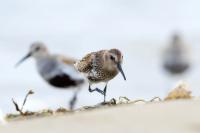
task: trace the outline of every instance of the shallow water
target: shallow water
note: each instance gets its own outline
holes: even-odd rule
[[[112,81],[109,84],[107,99],[116,98],[120,96],[126,96],[133,99],[142,98],[149,99],[155,96],[163,97],[169,89],[173,87],[175,83],[181,79],[187,81],[190,85],[194,95],[198,96],[200,93],[199,75],[200,71],[199,63],[200,59],[200,38],[200,24],[198,1],[186,1],[188,0],[179,1],[169,0],[164,2],[157,0],[149,1],[145,0],[141,1],[131,0],[109,0],[105,1],[99,0],[92,0],[84,1],[78,0],[72,1],[68,0],[44,1],[37,0],[33,1],[27,0],[14,1],[9,0],[0,2],[0,12],[1,16],[0,27],[0,59],[2,63],[0,73],[0,107],[5,112],[13,112],[14,108],[11,102],[11,98],[15,98],[18,101],[22,101],[25,94],[29,89],[35,90],[35,95],[31,96],[25,109],[35,110],[46,108],[54,108],[62,106],[66,107],[73,91],[69,91],[57,90],[47,85],[39,76],[36,71],[33,59],[26,62],[17,69],[14,68],[15,63],[27,52],[31,42],[39,40],[45,42],[53,53],[59,53],[75,57],[79,59],[87,53],[101,49],[117,48],[123,51],[124,57],[124,63],[123,67],[127,77],[127,81],[124,81],[120,74]],[[162,70],[161,63],[161,58],[163,47],[168,44],[171,34],[175,31],[180,31],[183,36],[185,43],[191,45],[191,51],[193,59],[193,66],[191,70],[181,77],[173,78]],[[94,104],[101,102],[103,98],[97,94],[90,94],[87,89],[87,84],[80,93],[77,107]]]

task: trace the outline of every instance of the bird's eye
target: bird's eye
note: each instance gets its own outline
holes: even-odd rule
[[[110,59],[113,61],[115,61],[115,57],[111,56],[110,55]]]
[[[36,47],[35,51],[39,51],[40,49],[40,47]]]

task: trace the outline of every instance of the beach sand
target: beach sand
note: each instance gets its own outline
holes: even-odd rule
[[[36,118],[28,120],[18,121],[11,122],[3,126],[0,126],[0,133],[14,133],[12,132],[21,133],[68,133],[85,133],[83,132],[92,133],[90,132],[97,133],[134,133],[200,133],[200,100],[176,100],[178,101],[157,102],[145,104],[129,104],[115,107],[111,107],[80,112],[58,116],[53,116],[42,118]]]

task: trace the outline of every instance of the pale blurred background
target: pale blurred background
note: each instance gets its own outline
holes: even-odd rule
[[[14,68],[15,63],[28,52],[30,44],[35,41],[42,41],[46,43],[52,53],[58,53],[75,57],[79,59],[87,53],[92,51],[96,51],[102,49],[116,48],[121,49],[124,55],[124,63],[123,67],[127,77],[127,82],[123,81],[121,74],[109,83],[108,100],[112,98],[117,98],[121,96],[126,96],[131,99],[150,99],[155,96],[165,97],[167,91],[173,87],[177,81],[182,80],[187,81],[191,87],[194,96],[200,96],[200,23],[199,8],[200,2],[197,0],[169,0],[165,1],[157,0],[87,0],[17,0],[0,0],[0,58],[1,62],[0,73],[0,107],[5,113],[15,111],[11,98],[15,98],[19,102],[23,101],[24,96],[29,89],[35,90],[35,95],[31,96],[26,106],[26,109],[33,110],[48,108],[54,109],[62,106],[67,108],[69,99],[72,97],[72,91],[65,91],[54,89],[43,81],[36,71],[34,60],[30,60],[24,63],[17,69]],[[171,37],[174,32],[179,32],[185,44],[189,46],[192,57],[192,68],[180,77],[173,78],[162,69],[162,51],[170,42]],[[80,93],[77,107],[96,104],[102,101],[102,96],[95,93],[92,94],[88,92],[87,84]]]

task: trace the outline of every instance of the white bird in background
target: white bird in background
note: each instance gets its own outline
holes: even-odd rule
[[[165,69],[165,70],[174,75],[182,74],[187,71],[190,67],[190,63],[191,63],[190,57],[188,51],[188,49],[183,43],[180,36],[177,34],[175,34],[172,39],[172,43],[170,45],[166,50],[164,54],[164,61],[163,65]]]
[[[57,55],[51,54],[50,53],[47,48],[43,43],[39,42],[36,42],[31,45],[29,53],[16,64],[16,66],[17,66],[30,57],[33,57],[36,61],[36,63],[37,69],[42,78],[48,83],[53,86],[57,88],[63,89],[76,88],[75,94],[70,102],[70,108],[73,109],[76,101],[77,99],[77,95],[80,89],[80,86],[84,84],[84,79],[79,72],[75,69],[74,64],[77,61],[73,59],[65,57],[61,55]]]
[[[167,94],[172,90],[168,88],[173,88],[172,85],[177,84],[177,81],[183,80],[184,82],[184,75],[185,77],[187,73],[186,73],[191,67],[191,61],[190,50],[188,46],[184,44],[183,40],[180,35],[176,33],[176,34],[173,35],[172,38],[171,42],[167,48],[165,49],[163,59],[162,57],[163,61],[162,64],[165,71],[170,74],[170,78],[169,76],[166,86],[165,85],[166,89],[164,93],[165,96]]]

